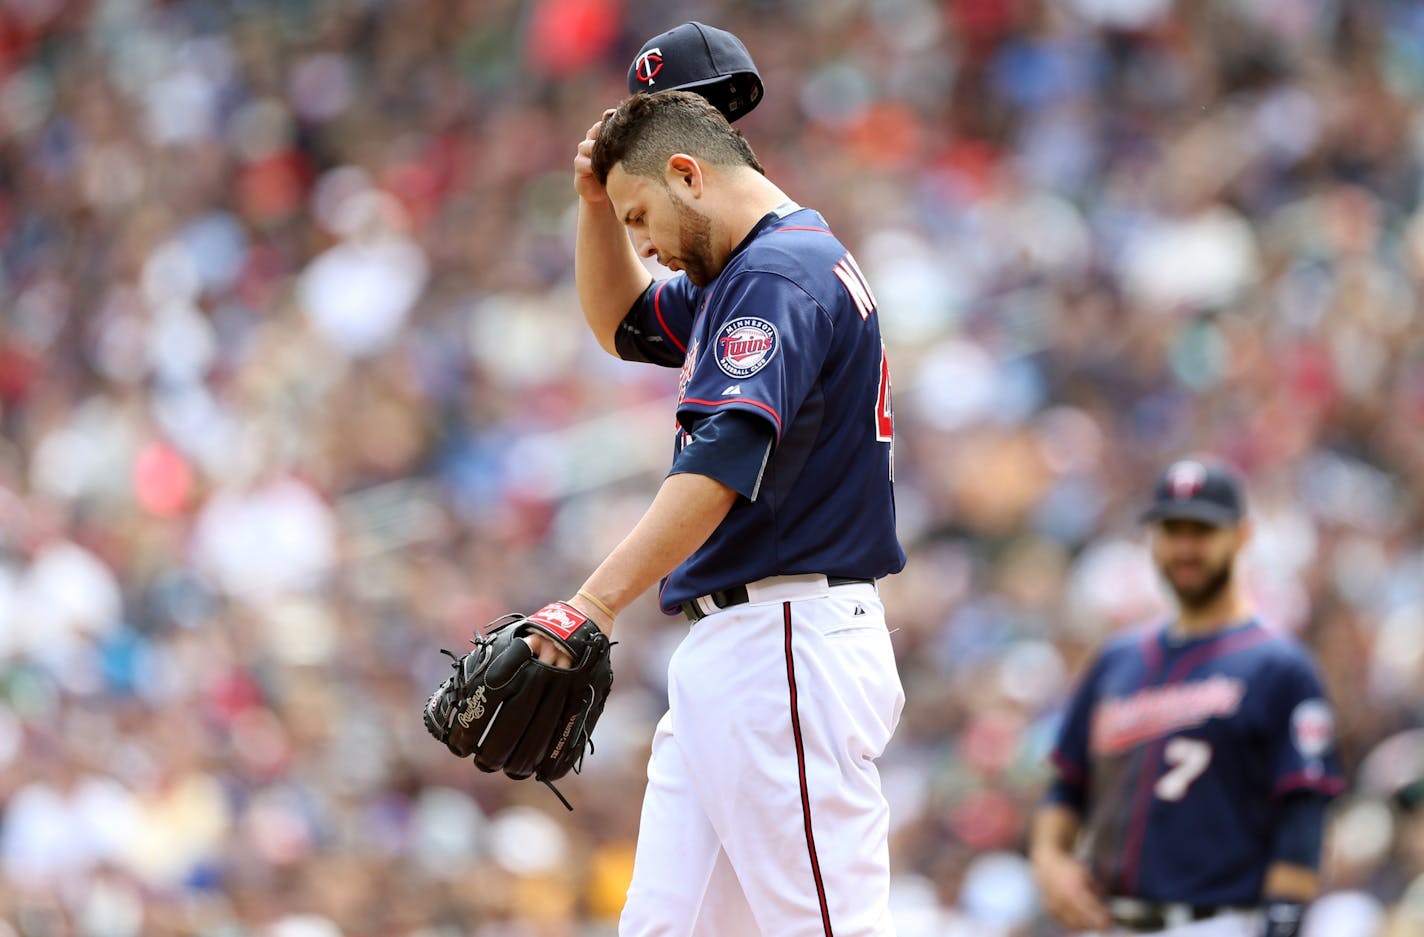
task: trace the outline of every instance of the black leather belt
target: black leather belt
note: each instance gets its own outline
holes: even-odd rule
[[[1110,899],[1109,910],[1117,926],[1126,930],[1143,933],[1161,931],[1229,913],[1247,913],[1255,910],[1252,906],[1216,905],[1203,906],[1180,903],[1162,903],[1145,901],[1137,899]]]
[[[711,593],[707,596],[719,610],[746,603],[750,600],[746,586],[737,586],[728,589]],[[680,608],[690,622],[695,623],[706,617],[708,613],[704,612],[694,599],[681,603]],[[874,584],[874,579],[866,578],[829,576],[827,580],[828,586],[832,587],[856,584]]]

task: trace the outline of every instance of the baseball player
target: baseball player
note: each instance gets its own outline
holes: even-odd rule
[[[633,95],[591,129],[575,157],[575,185],[580,198],[575,277],[585,318],[604,349],[623,358],[679,369],[671,470],[642,520],[584,584],[573,602],[603,624],[659,579],[661,608],[693,623],[668,665],[669,710],[655,730],[632,882],[620,924],[620,935],[890,936],[887,808],[875,763],[898,723],[903,696],[875,580],[902,569],[905,559],[894,530],[891,387],[873,294],[853,258],[818,213],[797,205],[765,175],[746,141],[705,98],[685,91]],[[676,275],[654,283],[639,257],[655,257]]]
[[[1344,788],[1333,747],[1333,719],[1312,659],[1300,645],[1270,632],[1257,621],[1238,581],[1235,560],[1251,534],[1241,486],[1233,471],[1218,463],[1187,459],[1171,465],[1158,480],[1149,511],[1151,555],[1180,609],[1172,623],[1110,641],[1087,671],[1068,706],[1053,754],[1057,776],[1034,820],[1029,850],[1048,911],[1069,929],[1114,933],[1156,933],[1200,937],[1294,937],[1306,905],[1314,898],[1326,801]]]

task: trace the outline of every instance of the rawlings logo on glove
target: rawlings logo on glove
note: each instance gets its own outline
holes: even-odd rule
[[[553,789],[551,782],[580,767],[585,751],[592,751],[591,734],[613,684],[609,640],[593,622],[572,606],[556,601],[529,616],[509,615],[495,621],[473,641],[474,649],[453,663],[453,672],[428,699],[423,712],[426,729],[459,758],[473,756],[476,766],[487,772],[502,772],[515,780],[533,776]],[[566,669],[537,661],[523,636],[542,633],[568,653],[574,663]]]
[[[482,718],[486,710],[484,705],[485,687],[479,685],[471,697],[465,701],[463,710],[457,719],[462,726],[468,729],[474,719]]]

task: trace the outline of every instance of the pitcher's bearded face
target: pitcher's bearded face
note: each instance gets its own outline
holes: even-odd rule
[[[699,210],[694,200],[674,190],[662,179],[634,175],[624,172],[620,163],[608,175],[606,191],[616,213],[627,229],[640,256],[656,258],[659,263],[673,271],[684,271],[695,286],[704,287],[713,281],[725,265],[727,257],[717,257],[713,244],[714,227],[711,217]]]

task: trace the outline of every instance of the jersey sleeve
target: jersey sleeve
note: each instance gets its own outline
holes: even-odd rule
[[[1271,699],[1273,724],[1270,736],[1273,745],[1272,770],[1273,795],[1277,797],[1300,791],[1312,791],[1332,797],[1344,790],[1344,781],[1336,750],[1334,715],[1313,663],[1301,652],[1288,658],[1284,667],[1278,672]]]
[[[625,360],[651,363],[666,367],[680,367],[684,363],[699,292],[683,274],[651,283],[632,305],[615,333],[615,345],[620,357]]]
[[[1282,799],[1276,815],[1272,835],[1270,854],[1273,862],[1281,862],[1312,869],[1319,869],[1328,797],[1311,791],[1296,791]]]
[[[727,486],[749,501],[756,501],[773,442],[772,430],[767,423],[743,411],[723,409],[700,419],[675,458],[669,475],[689,473],[709,477]]]
[[[1073,808],[1081,813],[1086,803],[1091,764],[1091,724],[1098,693],[1098,675],[1103,665],[1100,656],[1081,681],[1071,697],[1063,714],[1056,741],[1049,757],[1058,776],[1045,795],[1046,801]]]
[[[830,316],[803,288],[780,274],[749,270],[728,282],[717,306],[718,321],[709,324],[708,347],[699,350],[678,408],[678,418],[686,427],[703,415],[725,408],[744,410],[771,424],[778,441],[784,428],[799,411],[819,375],[835,333]]]

